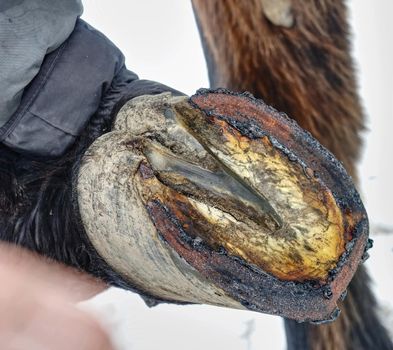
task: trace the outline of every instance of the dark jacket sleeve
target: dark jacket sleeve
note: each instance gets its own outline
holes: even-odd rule
[[[19,106],[24,89],[32,80],[38,72],[45,55],[56,49],[69,37],[75,26],[76,21],[83,11],[82,0],[0,0],[0,127],[6,123]]]
[[[112,108],[122,99],[130,99],[137,96],[147,94],[156,94],[166,91],[173,91],[176,95],[180,93],[164,85],[152,81],[140,80],[136,74],[130,71],[125,67],[123,54],[115,45],[102,34],[79,18],[70,37],[57,49],[46,56],[38,74],[25,90],[19,107],[6,124],[0,128],[0,141],[15,151],[29,156],[43,158],[55,158],[63,155],[81,133],[93,114],[100,108]]]

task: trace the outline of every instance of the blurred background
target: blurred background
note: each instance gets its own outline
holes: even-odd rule
[[[393,124],[393,23],[391,19],[393,11],[393,0],[378,0],[372,1],[352,0],[347,2],[350,10],[353,39],[353,53],[357,65],[359,86],[367,116],[367,130],[364,134],[364,146],[363,157],[359,165],[362,192],[371,222],[371,235],[375,242],[374,247],[370,252],[371,257],[366,264],[372,272],[375,291],[382,307],[381,314],[393,331],[393,280],[392,276],[393,260],[393,217],[391,209],[393,198],[393,138],[392,134]],[[112,288],[80,306],[96,314],[109,329],[119,350],[127,349],[148,350],[157,348],[174,350],[213,349],[239,350],[264,349],[285,349],[285,340],[282,319],[272,316],[208,306],[184,306],[162,305],[149,309],[137,295]],[[188,94],[193,94],[199,87],[208,87],[207,71],[190,1],[186,0],[149,0],[139,1],[119,0],[105,1],[83,0],[85,8],[83,18],[111,39],[124,53],[128,67],[142,78],[155,80],[173,87]]]

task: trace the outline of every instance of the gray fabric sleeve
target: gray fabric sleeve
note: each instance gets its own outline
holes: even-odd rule
[[[59,47],[73,31],[77,17],[81,15],[83,11],[81,0],[0,0],[0,127],[4,125],[18,107],[24,89],[32,80],[38,72],[45,55]]]

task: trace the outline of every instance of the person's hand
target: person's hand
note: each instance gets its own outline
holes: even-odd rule
[[[92,316],[75,307],[73,303],[90,297],[105,289],[107,285],[75,270],[37,256],[25,250],[5,244],[0,244],[0,349],[5,350],[60,350],[65,349],[96,350],[113,349],[108,336]]]

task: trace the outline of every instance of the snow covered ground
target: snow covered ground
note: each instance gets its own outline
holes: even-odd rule
[[[376,242],[367,265],[372,272],[375,290],[383,308],[382,312],[388,324],[393,325],[393,281],[392,277],[393,259],[393,219],[391,201],[393,197],[393,170],[392,161],[393,139],[390,135],[393,127],[393,42],[391,38],[393,27],[390,17],[393,12],[393,2],[389,0],[378,0],[371,2],[351,0],[350,5],[354,35],[354,54],[358,65],[360,89],[369,118],[368,123],[369,130],[365,135],[365,151],[360,167],[361,188],[372,224],[372,236]],[[119,350],[149,350],[158,348],[175,350],[210,349],[224,348],[228,350],[285,349],[284,332],[281,318],[266,315],[207,306],[184,306],[162,305],[149,309],[137,295],[117,289],[111,289],[81,305],[96,314],[108,328]],[[133,1],[121,0],[105,1],[84,0],[85,10],[83,17],[94,26],[103,32],[122,49],[127,59],[128,67],[138,73],[141,77],[162,82],[190,94],[200,87],[207,87],[208,83],[204,60],[189,0],[155,0]]]

